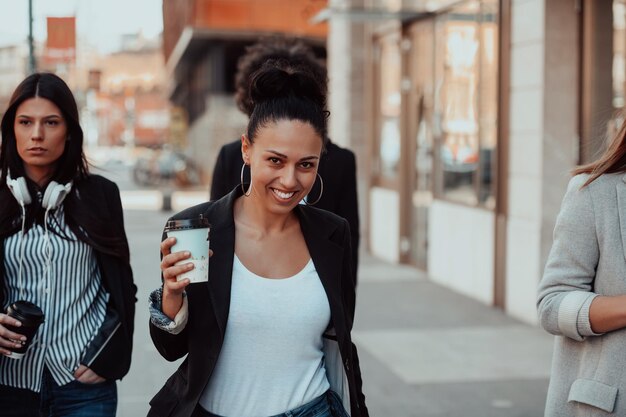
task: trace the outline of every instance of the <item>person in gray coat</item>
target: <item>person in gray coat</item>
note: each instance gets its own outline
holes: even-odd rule
[[[554,241],[538,291],[537,309],[542,327],[556,336],[551,375],[545,412],[545,417],[608,416],[626,416],[626,123],[599,161],[577,168],[566,192],[554,231]]]

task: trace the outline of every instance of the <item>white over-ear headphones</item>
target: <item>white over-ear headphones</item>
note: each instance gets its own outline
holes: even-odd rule
[[[42,207],[47,210],[52,210],[58,208],[71,190],[72,186],[72,182],[65,185],[52,181],[51,181],[46,188],[42,200]],[[14,179],[12,179],[8,171],[6,180],[8,188],[16,199],[22,206],[30,204],[32,201],[25,178],[21,177]]]
[[[58,208],[71,190],[72,186],[72,181],[64,185],[51,181],[46,188],[41,204],[45,211],[44,225],[45,231],[45,253],[47,268],[46,276],[48,289],[50,286],[50,268],[52,252],[48,231],[48,215],[49,211]],[[22,284],[22,277],[24,253],[24,240],[26,216],[25,205],[30,204],[32,200],[24,177],[12,179],[8,170],[6,181],[9,190],[21,206],[22,214],[22,226],[20,234],[20,259],[18,277],[18,285],[20,289],[20,298],[24,299],[24,288]]]

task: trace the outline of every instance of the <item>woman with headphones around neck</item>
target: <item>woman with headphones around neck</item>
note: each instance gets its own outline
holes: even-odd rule
[[[3,416],[69,416],[115,417],[117,403],[116,380],[124,377],[130,366],[136,289],[133,280],[118,187],[100,176],[90,174],[82,148],[83,133],[79,123],[77,106],[71,91],[60,77],[48,73],[36,73],[26,78],[16,89],[1,122],[2,142],[0,152],[0,300],[0,406]],[[11,351],[20,347],[26,337],[7,328],[14,325],[19,330],[21,322],[3,313],[18,299],[36,304],[45,315],[24,356],[17,360]]]
[[[351,268],[350,231],[346,220],[334,214],[302,203],[316,182],[333,180],[320,178],[317,169],[326,138],[326,95],[316,79],[306,72],[285,70],[280,61],[267,61],[251,78],[250,89],[255,104],[246,133],[241,138],[242,165],[250,167],[251,181],[218,200],[198,205],[173,216],[172,220],[197,218],[201,215],[211,223],[210,243],[211,251],[208,282],[190,284],[188,279],[177,280],[177,276],[193,268],[185,251],[171,252],[175,238],[165,238],[161,244],[163,286],[151,294],[151,336],[159,352],[169,361],[187,357],[153,399],[149,416],[206,417],[306,417],[367,417],[357,353],[350,336],[355,311],[355,284]],[[319,199],[319,194],[306,200],[312,203]]]

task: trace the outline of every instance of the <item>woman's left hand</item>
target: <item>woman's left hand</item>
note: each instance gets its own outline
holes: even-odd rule
[[[104,382],[106,380],[97,374],[92,370],[86,366],[81,364],[78,368],[74,373],[74,376],[76,379],[78,381],[85,384],[96,384]]]

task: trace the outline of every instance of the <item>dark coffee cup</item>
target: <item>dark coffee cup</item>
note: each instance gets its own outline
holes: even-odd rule
[[[7,315],[21,322],[21,326],[17,327],[9,325],[4,325],[7,329],[16,333],[26,336],[27,339],[20,348],[15,348],[11,349],[12,353],[9,357],[15,359],[21,359],[25,354],[37,331],[39,326],[44,322],[44,312],[36,305],[27,301],[20,300],[11,304],[7,309]]]

